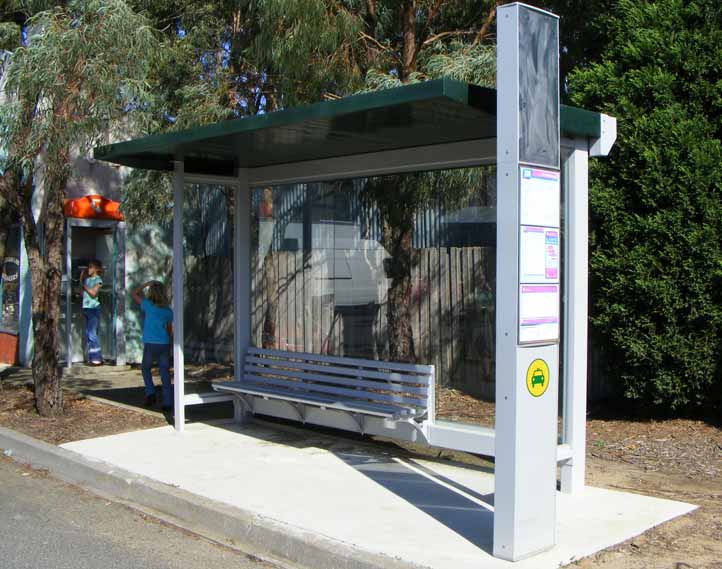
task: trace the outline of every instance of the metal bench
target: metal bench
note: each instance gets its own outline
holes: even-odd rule
[[[434,366],[409,364],[251,348],[245,356],[242,381],[213,383],[213,390],[233,395],[243,407],[243,413],[237,407],[236,418],[241,421],[243,414],[259,412],[259,402],[272,400],[281,401],[292,410],[294,418],[305,423],[310,409],[331,410],[348,414],[359,432],[365,432],[366,417],[380,418],[385,422],[404,422],[416,425],[433,416],[434,402]]]

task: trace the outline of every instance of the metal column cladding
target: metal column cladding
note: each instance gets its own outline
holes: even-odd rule
[[[558,18],[552,14],[520,3],[499,6],[497,17],[497,279],[495,477],[494,556],[516,561],[551,548],[555,544],[556,498],[557,403],[559,379],[559,223],[560,197],[559,184],[560,140],[559,125]]]
[[[519,145],[519,161],[527,164],[549,166],[558,170],[560,163],[560,122],[559,89],[558,22],[557,18],[523,6],[519,11]]]

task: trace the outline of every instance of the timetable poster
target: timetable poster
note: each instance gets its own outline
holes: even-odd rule
[[[560,172],[528,167],[520,167],[520,224],[559,228],[560,224]]]
[[[521,283],[559,283],[559,245],[559,230],[537,226],[520,226],[520,265],[519,278]]]
[[[530,284],[522,284],[520,288],[519,301],[519,343],[534,343],[546,341],[557,341],[559,337],[560,322],[559,315],[559,284],[542,285]]]
[[[560,175],[558,171],[522,166],[520,172],[519,276],[518,344],[552,343],[559,341],[560,329]]]

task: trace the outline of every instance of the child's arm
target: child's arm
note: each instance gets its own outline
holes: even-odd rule
[[[91,287],[86,286],[84,280],[83,283],[83,288],[92,298],[96,298],[98,295],[101,287],[101,283],[99,283]]]
[[[172,322],[170,322],[166,325],[166,329],[170,339],[172,340],[173,336],[173,331]]]
[[[137,304],[141,304],[143,299],[142,292],[145,288],[155,281],[147,281],[134,289],[131,293],[132,297]]]

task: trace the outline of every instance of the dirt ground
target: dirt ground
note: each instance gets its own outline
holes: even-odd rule
[[[662,525],[624,543],[577,562],[573,566],[588,569],[722,569],[722,429],[700,421],[681,419],[662,421],[636,421],[591,418],[587,423],[588,457],[587,482],[591,485],[688,502],[700,506],[695,512]],[[70,391],[66,392],[66,415],[56,419],[39,418],[34,410],[32,390],[26,386],[4,386],[0,386],[0,426],[13,429],[54,444],[165,425],[168,421],[161,416],[93,401]],[[493,424],[493,404],[464,399],[452,392],[440,402],[446,419],[462,418],[482,424]],[[413,448],[414,452],[473,463],[485,461],[479,457],[429,449],[423,451]]]
[[[156,427],[167,424],[167,420],[162,417],[109,405],[91,400],[81,395],[68,391],[64,392],[65,406],[65,414],[57,418],[41,418],[34,409],[33,392],[30,386],[8,386],[0,388],[0,426],[21,432],[35,438],[57,445],[73,441]]]

